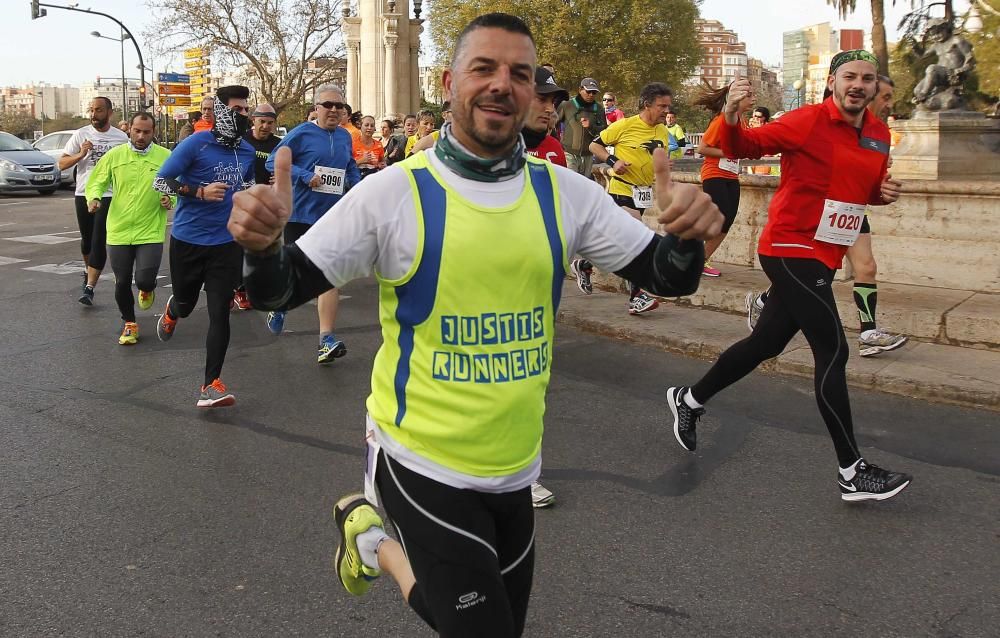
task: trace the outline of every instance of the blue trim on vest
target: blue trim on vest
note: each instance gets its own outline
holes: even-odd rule
[[[553,185],[549,171],[544,164],[536,164],[529,162],[527,166],[534,192],[541,209],[553,261],[552,302],[553,314],[557,313],[561,299],[562,284],[565,277],[563,248],[556,215]]]
[[[410,374],[410,362],[414,348],[414,327],[428,320],[434,307],[439,276],[445,226],[446,192],[425,167],[412,170],[420,200],[424,228],[423,249],[416,272],[406,283],[395,288],[397,299],[396,319],[400,328],[398,342],[400,353],[394,380],[395,393],[398,407],[394,424],[400,427],[406,411],[406,388]]]

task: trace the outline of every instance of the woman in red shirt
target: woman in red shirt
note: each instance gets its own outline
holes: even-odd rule
[[[706,86],[694,103],[711,111],[715,116],[704,134],[697,151],[705,157],[701,170],[703,191],[709,195],[722,213],[725,219],[721,234],[717,238],[707,241],[705,245],[706,261],[703,272],[704,276],[719,277],[722,273],[710,264],[711,257],[724,240],[736,217],[740,198],[739,174],[740,170],[739,161],[725,157],[720,147],[720,129],[724,124],[722,112],[725,105],[729,89],[728,85],[719,89],[713,89]],[[755,96],[751,93],[739,103],[740,113],[753,109],[755,102]]]
[[[374,139],[374,135],[376,124],[373,116],[364,116],[361,121],[360,136],[354,138],[353,151],[354,158],[358,166],[362,179],[386,166],[384,157],[385,151],[381,141]]]

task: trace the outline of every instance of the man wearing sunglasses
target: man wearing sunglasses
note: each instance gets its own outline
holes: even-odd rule
[[[608,124],[603,107],[597,104],[597,97],[600,93],[599,86],[593,78],[584,78],[581,82],[578,95],[558,106],[556,117],[556,124],[562,123],[564,128],[561,140],[566,156],[568,168],[588,178],[592,178],[591,174],[593,158],[589,145],[607,128]]]
[[[292,171],[294,211],[284,230],[284,242],[293,243],[324,215],[343,195],[351,186],[360,182],[361,176],[353,156],[353,145],[351,133],[340,125],[348,113],[341,89],[334,85],[324,85],[316,89],[314,96],[317,119],[293,129],[272,152],[266,163],[267,170],[273,172],[275,154],[280,147],[289,147],[294,159]],[[333,334],[339,300],[339,288],[334,288],[319,296],[317,305],[320,329],[317,363],[327,364],[347,353],[346,345]],[[282,333],[286,312],[270,312],[267,316],[267,327],[275,336]]]

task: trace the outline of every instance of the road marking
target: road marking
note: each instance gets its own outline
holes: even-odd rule
[[[16,263],[20,263],[29,261],[30,260],[7,257],[0,256],[0,266],[12,264]]]
[[[15,225],[16,222],[6,222],[4,223],[0,223],[0,227]]]
[[[21,201],[17,202],[8,202],[0,203],[0,206],[8,206],[21,205],[25,205],[29,203],[30,202],[26,202]]]
[[[36,235],[17,237],[3,238],[10,241],[15,241],[25,243],[30,243],[52,245],[69,242],[74,242],[78,240],[78,237],[63,237],[52,234],[46,234],[42,235]]]
[[[23,268],[23,270],[30,271],[61,275],[72,274],[79,274],[81,271],[80,267],[55,264],[44,264],[36,266]]]

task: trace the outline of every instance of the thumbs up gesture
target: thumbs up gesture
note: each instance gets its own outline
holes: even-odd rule
[[[256,185],[247,190],[235,194],[233,198],[233,206],[227,228],[238,243],[250,252],[265,252],[280,241],[281,234],[292,210],[292,191],[291,172],[292,156],[290,148],[284,147],[278,149],[275,155],[273,178],[273,185]]]
[[[655,182],[656,205],[658,221],[669,234],[685,239],[707,240],[718,236],[722,228],[724,217],[708,195],[695,185],[689,184],[672,184],[670,164],[666,151],[662,148],[657,148],[653,153],[653,162]]]
[[[750,82],[747,78],[742,77],[741,73],[737,71],[734,81],[730,85],[724,110],[726,114],[738,114],[740,102],[746,98],[753,95],[753,88]]]

